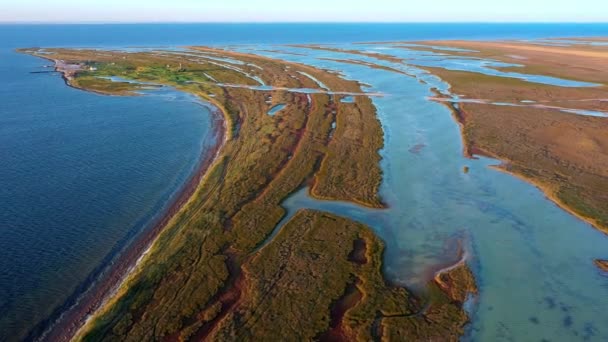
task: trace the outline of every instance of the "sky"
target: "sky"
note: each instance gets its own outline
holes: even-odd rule
[[[0,0],[0,22],[51,22],[55,23],[78,22],[260,22],[608,22],[608,0],[424,0],[242,0],[41,0]]]

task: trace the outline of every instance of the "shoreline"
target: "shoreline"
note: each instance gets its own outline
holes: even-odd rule
[[[438,269],[433,272],[433,277],[432,281],[433,281],[443,289],[447,291],[449,289],[449,285],[444,282],[441,278],[444,274],[448,274],[449,272],[466,265],[469,260],[469,254],[467,250],[461,246],[459,246],[458,253],[459,257],[457,261],[449,264],[445,264]]]
[[[490,168],[503,173],[508,174],[525,182],[533,186],[543,193],[547,199],[556,205],[556,206],[565,211],[579,220],[584,222],[601,233],[608,235],[608,230],[599,224],[592,218],[586,217],[579,214],[562,202],[558,197],[554,195],[554,191],[548,186],[544,185],[537,181],[509,169],[509,161],[492,157],[502,163],[498,165],[491,165]]]
[[[91,286],[91,290],[83,295],[83,299],[61,316],[55,325],[48,329],[49,333],[42,338],[61,341],[65,340],[82,338],[92,329],[96,328],[97,320],[112,310],[113,306],[129,288],[135,278],[145,273],[144,267],[154,261],[152,256],[157,250],[159,237],[167,227],[172,227],[174,222],[178,221],[181,216],[175,216],[190,205],[197,196],[197,191],[211,168],[221,156],[221,152],[225,142],[230,140],[231,136],[230,126],[232,122],[222,106],[212,99],[207,99],[206,95],[194,93],[217,107],[213,113],[219,118],[224,115],[222,123],[223,143],[218,140],[214,150],[213,157],[206,156],[207,163],[202,162],[198,171],[193,179],[189,181],[180,195],[154,227],[132,241],[129,246],[124,248],[124,254],[118,257],[108,274],[102,274],[99,278],[99,283]],[[70,84],[73,79],[73,69],[79,66],[68,64],[66,70],[63,74],[66,84],[82,90],[80,86]],[[220,298],[233,290],[231,284],[228,289],[219,293]],[[229,275],[233,275],[229,265]],[[381,277],[384,278],[385,274],[381,272]],[[217,118],[214,123],[221,122]],[[370,233],[376,236],[375,232]],[[360,205],[369,206],[362,203]],[[220,134],[219,130],[216,134]]]
[[[455,102],[451,101],[443,101],[432,99],[430,100],[444,105],[451,113],[453,118],[459,126],[460,130],[461,141],[463,146],[463,154],[465,158],[472,159],[478,159],[478,156],[496,160],[500,164],[488,166],[492,169],[508,174],[537,188],[545,197],[548,200],[564,211],[592,227],[602,233],[608,236],[608,228],[601,225],[593,218],[584,216],[578,213],[561,201],[550,187],[522,174],[516,173],[509,168],[511,161],[506,158],[502,158],[480,148],[470,144],[464,132],[466,121],[466,113],[462,110],[454,106]],[[447,84],[451,85],[447,80],[442,80]]]
[[[216,103],[198,94],[192,94],[201,99],[201,105],[208,107],[212,118],[212,130],[215,142],[213,147],[201,151],[199,161],[190,177],[175,193],[168,201],[169,204],[161,215],[155,215],[142,231],[129,242],[105,265],[98,272],[94,271],[78,287],[84,286],[84,289],[78,289],[46,319],[40,322],[29,331],[27,340],[37,340],[70,341],[96,312],[103,308],[108,301],[113,297],[147,254],[157,238],[167,225],[192,198],[204,177],[217,160],[223,147],[228,139],[226,118],[223,109]],[[107,94],[76,87],[71,84],[70,70],[61,69],[59,61],[46,57],[36,56],[55,62],[55,71],[60,73],[67,86],[84,91],[109,96]]]

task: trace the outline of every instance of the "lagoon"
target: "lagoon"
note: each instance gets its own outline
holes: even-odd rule
[[[2,75],[0,122],[0,200],[4,207],[0,215],[0,340],[27,336],[33,328],[81,291],[133,238],[142,232],[193,174],[201,154],[213,144],[209,111],[187,96],[160,94],[136,97],[112,97],[92,94],[68,88],[56,73],[29,73],[48,70],[49,62],[15,53],[13,48],[35,46],[95,47],[104,48],[253,44],[236,48],[259,53],[280,43],[341,43],[351,48],[368,49],[372,46],[350,46],[351,42],[458,38],[463,39],[525,38],[608,35],[608,25],[517,25],[455,24],[383,25],[379,24],[225,25],[0,25],[0,71]],[[455,241],[463,241],[480,284],[480,295],[472,307],[473,323],[465,339],[482,341],[530,338],[558,340],[608,339],[605,311],[608,295],[606,281],[592,265],[593,258],[605,257],[608,243],[603,235],[556,207],[531,185],[487,167],[498,162],[484,158],[473,161],[463,158],[459,132],[446,107],[428,100],[431,84],[445,90],[446,85],[417,71],[414,67],[403,69],[430,83],[421,85],[416,78],[378,70],[316,59],[330,53],[307,50],[305,56],[267,54],[343,72],[345,76],[372,85],[371,91],[388,95],[372,98],[378,109],[385,135],[382,166],[385,176],[381,193],[391,208],[380,211],[363,210],[348,204],[309,201],[305,192],[296,193],[283,204],[288,208],[314,207],[368,223],[387,244],[384,269],[389,279],[415,288],[425,280],[437,264],[454,261]],[[421,53],[415,59],[443,63],[437,56],[426,59]],[[466,70],[475,70],[480,65],[468,64]],[[411,57],[406,50],[401,50],[402,57]]]

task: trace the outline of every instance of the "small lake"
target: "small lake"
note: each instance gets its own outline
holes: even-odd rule
[[[268,113],[267,114],[271,116],[273,116],[275,115],[286,107],[286,105],[284,104],[278,104],[269,109]]]

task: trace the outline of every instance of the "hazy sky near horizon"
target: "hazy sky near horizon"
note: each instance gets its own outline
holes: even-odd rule
[[[0,22],[278,22],[355,22],[359,21],[376,22],[465,22],[469,21],[484,22],[556,22],[608,22],[608,0],[511,0],[507,1],[483,0],[428,0],[424,1],[390,0],[357,1],[353,0],[303,0],[297,1],[271,0],[67,0],[0,0]]]

